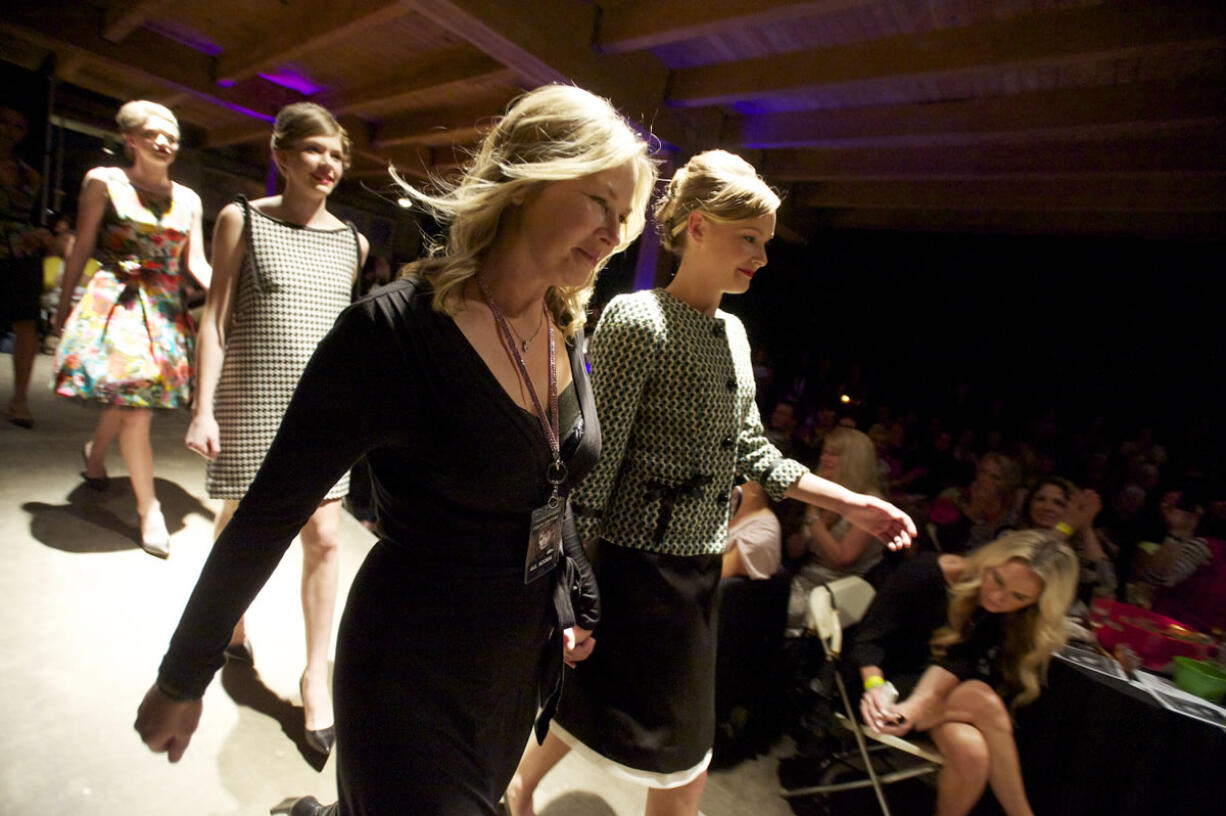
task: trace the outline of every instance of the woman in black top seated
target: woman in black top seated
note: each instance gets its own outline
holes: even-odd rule
[[[371,465],[379,539],[354,580],[339,630],[334,686],[340,803],[323,809],[310,797],[292,805],[298,814],[494,814],[537,716],[541,736],[559,689],[562,662],[586,658],[598,613],[589,567],[565,511],[568,490],[592,465],[600,448],[596,416],[581,354],[584,311],[600,267],[639,234],[656,173],[645,143],[607,102],[575,87],[556,85],[528,92],[493,127],[458,187],[438,197],[405,191],[450,223],[447,245],[408,269],[409,277],[376,292],[343,312],[305,370],[263,466],[210,555],[158,674],[139,711],[136,726],[148,746],[179,760],[199,720],[203,692],[220,664],[230,631],[329,487],[363,454]]]
[[[1024,790],[1009,710],[1037,699],[1049,659],[1065,642],[1064,615],[1077,587],[1078,563],[1072,551],[1055,536],[1042,530],[1011,532],[967,555],[922,553],[900,567],[881,588],[856,633],[847,663],[858,669],[864,690],[859,708],[866,724],[883,733],[901,735],[913,730],[928,732],[946,760],[938,780],[937,813],[943,816],[968,813],[989,784],[1008,816],[1025,816],[1032,813]]]

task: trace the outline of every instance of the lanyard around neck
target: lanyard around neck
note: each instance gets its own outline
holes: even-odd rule
[[[490,294],[480,276],[474,276],[479,288],[495,320],[517,366],[520,375],[536,410],[537,417],[552,454],[552,459],[547,475],[548,481],[554,486],[554,490],[566,480],[566,469],[560,455],[560,448],[555,337],[552,323],[545,304],[541,304],[548,330],[549,359],[548,396],[550,403],[550,412],[547,420],[523,359],[504,314]]]

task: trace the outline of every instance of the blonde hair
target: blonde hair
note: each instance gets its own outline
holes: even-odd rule
[[[462,287],[479,272],[484,254],[492,246],[498,234],[503,213],[513,200],[521,200],[550,182],[575,179],[632,163],[637,174],[629,211],[614,252],[623,251],[645,228],[645,212],[657,175],[648,144],[607,101],[575,86],[551,83],[516,98],[484,138],[457,185],[435,180],[440,193],[431,195],[414,188],[392,170],[393,177],[411,199],[449,227],[446,244],[431,244],[428,257],[408,265],[402,273],[428,280],[434,289],[433,308],[452,315],[460,307]],[[585,281],[579,286],[549,286],[545,301],[557,325],[572,338],[584,324],[586,307],[606,258],[596,265]]]
[[[123,104],[117,112],[115,120],[120,132],[125,135],[134,133],[142,128],[151,117],[156,116],[164,118],[173,124],[177,133],[179,129],[177,118],[169,108],[161,104],[147,100],[132,100]],[[133,160],[135,155],[130,145],[125,141],[123,145],[124,154],[129,161]]]
[[[120,107],[116,115],[115,120],[122,134],[132,133],[140,129],[153,116],[159,116],[168,120],[178,129],[178,123],[177,119],[171,110],[162,104],[146,100],[133,100],[127,102]]]
[[[971,619],[980,602],[980,592],[984,570],[1015,561],[1026,564],[1043,583],[1037,602],[1007,614],[1001,664],[1005,687],[1020,689],[1010,703],[1011,709],[1026,704],[1039,697],[1041,681],[1045,674],[1053,652],[1060,650],[1066,643],[1065,614],[1076,592],[1079,570],[1078,561],[1072,550],[1056,536],[1044,530],[1022,530],[1008,533],[968,554],[961,578],[951,588],[949,607],[949,624],[934,635],[932,644],[937,655],[943,655],[949,647],[962,642],[969,636]]]
[[[340,136],[342,145],[343,167],[348,170],[351,160],[352,142],[345,129],[327,109],[315,103],[309,102],[298,102],[286,106],[278,112],[270,139],[271,150],[289,150],[303,140],[315,136]]]
[[[738,156],[723,150],[709,150],[694,156],[673,175],[663,196],[657,204],[654,213],[663,247],[679,257],[683,253],[689,215],[696,210],[715,222],[726,223],[756,218],[774,213],[780,205],[780,197],[757,173],[753,166]]]
[[[870,437],[861,431],[843,426],[839,426],[829,432],[823,444],[823,450],[839,456],[838,470],[833,481],[854,492],[869,494],[880,498],[884,497],[879,464],[874,443]]]

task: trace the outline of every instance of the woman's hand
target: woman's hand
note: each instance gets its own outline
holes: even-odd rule
[[[210,416],[195,415],[191,422],[185,436],[186,447],[211,461],[215,460],[220,453],[219,428],[214,418]]]
[[[885,543],[892,550],[898,550],[908,547],[917,533],[913,520],[905,513],[890,503],[870,495],[860,495],[856,504],[852,505],[844,515],[852,524],[868,532]]]
[[[154,684],[148,691],[139,707],[134,727],[140,735],[143,742],[154,752],[167,752],[169,762],[177,763],[185,751],[198,725],[202,710],[202,700],[176,701],[167,696]]]
[[[881,724],[877,729],[880,733],[896,736],[903,736],[914,728],[918,714],[917,706],[912,703],[912,697],[892,707],[887,713]]]
[[[1188,538],[1194,534],[1202,513],[1181,509],[1177,506],[1181,498],[1181,493],[1173,491],[1165,494],[1161,503],[1161,510],[1168,527],[1169,535],[1179,538]]]
[[[866,725],[881,733],[904,734],[913,727],[913,719],[907,715],[895,701],[896,690],[888,684],[870,689],[864,692],[861,698],[861,715]]]
[[[1096,491],[1088,489],[1076,490],[1070,498],[1067,510],[1062,521],[1075,531],[1088,529],[1093,523],[1102,507],[1102,501]]]
[[[576,626],[563,630],[563,658],[566,665],[574,668],[578,662],[587,659],[593,651],[596,641],[590,630]]]

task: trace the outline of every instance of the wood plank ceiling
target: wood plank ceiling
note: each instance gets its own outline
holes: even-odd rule
[[[389,161],[417,178],[454,168],[485,122],[520,91],[552,80],[572,81],[610,97],[680,154],[718,145],[741,152],[787,194],[783,221],[789,234],[810,238],[830,228],[1165,236],[1226,238],[1226,5],[1218,0],[809,0],[93,0],[89,2],[7,2],[0,24],[0,44],[9,60],[30,62],[54,54],[60,79],[115,98],[159,98],[207,134],[206,146],[261,145],[275,109],[295,99],[314,99],[338,113],[356,139],[355,177],[380,177]]]

